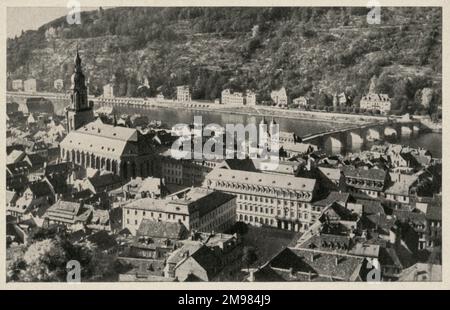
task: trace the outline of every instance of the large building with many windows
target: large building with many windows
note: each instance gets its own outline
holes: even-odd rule
[[[123,206],[123,227],[128,229],[134,235],[143,219],[177,223],[181,223],[189,229],[202,232],[222,232],[232,227],[236,220],[236,196],[225,193],[197,188],[186,193],[184,197],[176,199],[164,199],[144,198],[135,200]]]
[[[243,173],[241,171],[217,168],[210,172],[206,177],[204,185],[207,189],[212,189],[236,195],[237,197],[237,220],[250,224],[258,226],[265,225],[295,231],[306,231],[318,218],[312,216],[315,207],[313,204],[317,187],[316,180],[285,175],[269,174],[257,172],[247,172]]]

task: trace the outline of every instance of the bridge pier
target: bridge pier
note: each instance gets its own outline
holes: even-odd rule
[[[413,130],[408,126],[401,126],[400,132],[401,130],[401,136],[410,136],[412,134]]]
[[[393,136],[397,137],[398,135],[397,131],[394,127],[390,126],[387,126],[384,130],[384,135],[387,137],[391,137]]]

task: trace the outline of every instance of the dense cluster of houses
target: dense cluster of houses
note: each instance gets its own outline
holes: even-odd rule
[[[66,119],[61,119],[48,111],[45,105],[30,105],[26,110],[11,102],[7,106],[7,178],[6,183],[7,249],[33,242],[29,237],[34,231],[56,227],[67,232],[71,242],[92,242],[98,244],[103,252],[121,263],[126,269],[117,277],[121,281],[217,281],[225,279],[239,281],[368,281],[374,267],[383,281],[436,280],[440,275],[442,236],[442,163],[427,150],[394,144],[376,144],[370,150],[344,156],[326,154],[313,145],[301,143],[294,133],[280,132],[279,149],[275,150],[279,157],[279,163],[275,169],[260,159],[216,157],[177,158],[169,151],[177,136],[195,136],[197,127],[190,126],[170,131],[153,127],[136,117],[133,122],[118,123],[113,111],[103,111],[95,118],[92,105],[88,102],[80,58],[77,52],[71,105],[67,108]],[[294,236],[290,243],[265,256],[265,261],[250,259],[248,254],[256,241],[248,236],[246,230],[259,231],[288,232]],[[259,125],[264,131],[277,123],[273,120],[268,124],[264,118]],[[283,105],[284,91],[280,90],[273,98]],[[203,138],[199,141],[202,146],[208,141]]]

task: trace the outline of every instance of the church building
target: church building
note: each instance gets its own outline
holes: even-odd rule
[[[68,134],[60,144],[60,153],[61,161],[70,161],[83,167],[112,172],[125,180],[131,178],[153,176],[153,170],[154,154],[150,137],[142,134],[135,129],[106,124],[99,119],[94,119],[93,102],[88,102],[87,88],[81,66],[81,59],[77,49],[74,72],[71,79],[71,103],[66,109],[67,130]]]

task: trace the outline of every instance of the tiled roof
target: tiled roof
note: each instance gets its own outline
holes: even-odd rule
[[[19,161],[21,162],[17,162],[9,164],[6,165],[7,170],[9,170],[13,175],[27,173],[30,168],[31,168],[28,162],[24,161]]]
[[[91,206],[87,206],[81,207],[80,203],[59,200],[46,211],[46,217],[52,220],[72,224],[78,221],[82,222],[86,222],[91,214],[92,210]]]
[[[428,205],[426,214],[426,218],[429,220],[442,221],[442,207],[440,207]]]
[[[341,170],[337,168],[319,167],[318,166],[318,170],[325,176],[329,179],[335,181],[339,180],[341,177]]]
[[[228,167],[232,170],[237,170],[246,171],[257,172],[257,168],[255,166],[254,162],[250,159],[240,159],[234,158],[232,159],[226,159],[225,162]]]
[[[343,204],[345,204],[349,201],[350,197],[350,193],[332,191],[326,198],[315,202],[314,205],[316,206],[320,206],[325,207],[331,205],[336,202]]]
[[[373,169],[355,168],[351,166],[344,166],[343,165],[342,170],[345,176],[348,177],[360,179],[372,180],[377,181],[384,181],[386,177],[386,171],[379,169]]]
[[[124,209],[135,209],[149,211],[154,211],[168,213],[180,214],[185,215],[189,215],[188,205],[184,204],[173,204],[169,202],[176,202],[174,201],[163,199],[156,199],[147,197],[143,198],[134,200],[123,206]]]
[[[71,162],[59,162],[61,163],[54,164],[50,164],[45,167],[45,173],[46,175],[55,174],[68,174],[70,173],[72,168],[73,168],[73,163]]]
[[[104,175],[100,175],[90,178],[88,178],[89,182],[93,185],[96,190],[102,190],[106,187],[116,185],[120,185],[121,183],[121,178],[118,176],[114,174],[102,174]]]
[[[32,166],[42,166],[47,160],[45,158],[38,154],[29,154],[26,156],[30,162]]]
[[[297,272],[309,274],[309,273],[344,281],[354,281],[358,276],[364,258],[344,254],[304,249],[287,248],[282,251],[274,258],[269,263],[272,268],[291,270],[294,274]]]
[[[38,182],[30,183],[29,186],[28,186],[32,193],[38,197],[41,197],[53,194],[50,185],[45,181],[36,181]]]
[[[302,178],[286,175],[269,174],[253,172],[246,172],[243,176],[241,172],[225,169],[213,169],[206,177],[207,180],[228,181],[239,183],[279,188],[301,191],[308,191],[312,192],[314,189],[317,181],[313,179]]]
[[[384,209],[380,201],[376,200],[362,199],[357,199],[356,201],[357,203],[362,205],[363,207],[363,213],[366,214],[376,214],[380,213],[381,214],[385,214]]]
[[[156,238],[181,239],[187,231],[186,227],[181,223],[177,223],[158,221],[146,219],[143,219],[140,225],[136,234],[138,236],[142,236]]]

